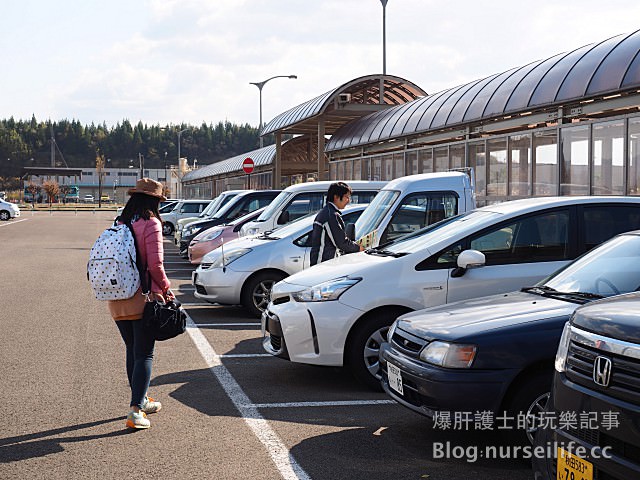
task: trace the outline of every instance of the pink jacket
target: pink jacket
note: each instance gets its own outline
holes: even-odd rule
[[[143,269],[146,264],[151,277],[151,291],[155,293],[165,293],[170,287],[170,282],[166,275],[163,264],[163,247],[162,226],[159,219],[153,217],[148,220],[140,219],[133,223],[133,229],[135,234],[138,251],[141,258]],[[147,275],[143,271],[142,275]]]

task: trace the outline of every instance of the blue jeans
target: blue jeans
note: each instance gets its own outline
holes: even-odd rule
[[[126,347],[126,366],[127,374],[131,391],[131,401],[130,406],[137,406],[141,409],[150,383],[155,340],[147,331],[143,326],[143,320],[119,320],[116,324],[125,343]]]

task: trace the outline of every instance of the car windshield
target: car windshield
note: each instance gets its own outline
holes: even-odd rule
[[[255,220],[260,213],[264,210],[264,207],[263,207],[238,218],[235,219],[227,224],[227,225],[236,226],[240,224],[243,224],[249,221]]]
[[[561,293],[572,293],[593,294],[599,296],[610,296],[635,291],[640,288],[640,235],[621,235],[614,238],[587,253],[561,270],[537,284]]]
[[[213,216],[212,218],[215,219],[225,218],[230,210],[232,210],[238,202],[242,202],[244,195],[235,195],[233,199],[220,208]]]
[[[162,213],[167,213],[171,211],[172,211],[175,206],[175,202],[173,202],[166,205],[159,210],[159,213],[164,214]]]
[[[400,191],[386,190],[381,190],[375,197],[355,224],[356,239],[358,239],[378,228],[384,217],[392,206],[400,194]]]
[[[430,225],[393,241],[380,246],[380,248],[395,254],[398,253],[412,253],[423,250],[429,244],[433,244],[453,237],[459,235],[461,231],[470,232],[474,231],[478,228],[485,225],[488,217],[499,215],[494,212],[478,210],[472,211],[448,218],[437,223]]]
[[[315,218],[317,212],[313,212],[290,223],[273,231],[266,232],[270,238],[274,239],[278,239],[298,234],[300,230],[312,225]]]
[[[289,199],[293,194],[292,192],[288,192],[282,191],[267,207],[257,219],[256,222],[262,222],[266,221],[273,216],[275,212],[279,211],[282,207]]]
[[[213,211],[214,213],[216,209],[221,202],[222,201],[222,197],[220,196],[210,202],[207,206],[199,215],[200,218],[204,218],[209,216]]]

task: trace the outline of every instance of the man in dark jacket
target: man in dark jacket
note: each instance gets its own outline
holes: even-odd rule
[[[311,266],[338,256],[338,252],[345,253],[351,253],[362,251],[363,247],[347,238],[345,231],[345,225],[340,212],[349,203],[351,196],[351,189],[345,182],[338,182],[330,184],[327,194],[327,203],[317,214],[314,221],[311,244],[310,260]]]

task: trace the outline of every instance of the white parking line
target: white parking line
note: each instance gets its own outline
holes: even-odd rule
[[[15,220],[11,222],[2,224],[0,226],[1,227],[12,225],[18,223],[29,220],[30,219],[21,219],[19,220]]]
[[[261,326],[261,324],[259,323],[205,323],[197,323],[199,324],[195,324],[199,327],[213,327],[220,326],[224,327],[233,326]]]
[[[187,307],[196,307],[211,306],[215,306],[214,304],[206,302],[203,302],[199,303],[182,303],[182,306],[186,308]]]
[[[311,407],[324,407],[347,406],[357,406],[380,405],[384,405],[395,404],[396,402],[392,400],[363,400],[359,401],[338,401],[316,402],[297,402],[275,403],[271,403],[253,404],[254,407],[259,408],[288,408]]]
[[[221,358],[249,358],[268,357],[272,357],[272,355],[268,354],[264,353],[266,354],[223,354],[218,356]]]
[[[309,476],[296,461],[278,436],[265,419],[264,419],[226,367],[221,362],[221,358],[208,342],[203,334],[187,313],[187,330],[192,340],[200,352],[208,367],[221,385],[249,427],[264,446],[282,477],[286,480],[310,480]]]

